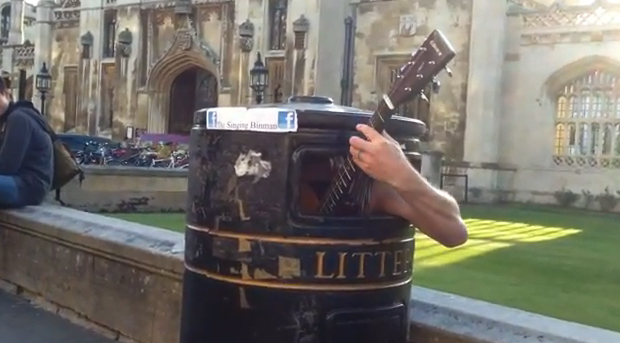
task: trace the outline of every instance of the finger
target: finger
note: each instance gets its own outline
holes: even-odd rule
[[[368,154],[363,153],[362,151],[357,149],[353,147],[350,147],[350,153],[353,160],[357,160],[361,162],[363,162],[367,164],[367,160],[366,162],[365,159],[369,159]]]
[[[368,151],[371,147],[372,143],[359,137],[355,136],[351,137],[349,141],[350,145],[358,150],[364,151]]]
[[[367,125],[362,124],[358,124],[356,128],[356,129],[364,135],[369,141],[380,140],[384,139],[384,137],[374,129]]]
[[[391,136],[386,132],[388,131],[383,131],[383,136],[389,141],[393,143],[399,144],[398,143],[392,136]]]
[[[357,156],[361,150],[358,149],[352,146],[350,146],[349,151],[352,156]]]
[[[352,155],[352,159],[355,164],[367,174],[368,174],[369,166],[369,164],[362,159],[358,158],[358,154],[357,153]]]

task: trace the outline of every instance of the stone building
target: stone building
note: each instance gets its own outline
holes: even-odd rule
[[[35,23],[36,19],[35,6],[20,0],[5,0],[0,2],[0,70],[4,71],[2,76],[8,77],[14,80],[18,79],[20,70],[25,71],[27,79],[26,98],[32,98],[33,82],[33,78],[32,74],[34,59],[34,42],[36,35],[36,30]],[[13,18],[21,18],[19,21]]]
[[[389,87],[397,67],[406,61],[412,47],[418,46],[431,29],[441,29],[451,41],[458,53],[451,65],[454,76],[439,75],[443,85],[440,94],[433,95],[429,106],[416,101],[405,109],[426,122],[429,129],[425,146],[427,152],[438,152],[444,156],[444,173],[454,176],[444,178],[444,186],[451,186],[457,197],[477,201],[555,202],[554,193],[564,189],[580,194],[584,191],[594,196],[604,194],[606,186],[615,197],[620,177],[620,0],[572,0],[558,1],[532,0],[484,1],[448,0],[424,1],[360,1],[353,5],[356,24],[352,96],[354,105],[371,108]],[[582,206],[592,197],[581,196]]]
[[[617,0],[511,0],[493,1],[449,0],[315,0],[179,0],[171,2],[151,0],[63,0],[59,3],[41,0],[36,8],[36,25],[32,27],[33,8],[19,0],[10,0],[10,16],[21,16],[23,21],[3,20],[3,70],[14,74],[17,69],[37,70],[44,61],[52,67],[53,83],[48,110],[57,129],[123,138],[127,126],[154,132],[187,133],[194,110],[205,106],[246,104],[253,101],[248,76],[257,52],[261,52],[272,80],[266,93],[267,101],[281,101],[294,94],[330,95],[338,103],[373,109],[381,95],[388,91],[399,67],[408,61],[411,53],[433,29],[439,29],[448,37],[459,55],[450,64],[454,76],[439,75],[442,87],[438,95],[428,91],[430,103],[418,100],[400,107],[401,112],[422,119],[429,128],[423,145],[426,152],[442,154],[446,160],[444,171],[455,176],[451,184],[470,199],[488,200],[551,201],[553,193],[563,188],[598,194],[617,180],[620,166],[620,6]],[[468,192],[462,188],[467,174]]]
[[[312,94],[319,91],[331,95],[339,92],[339,60],[334,64],[320,60],[319,52],[341,47],[343,43],[344,21],[348,3],[328,0],[310,2],[299,0],[260,1],[254,0],[139,1],[115,0],[64,0],[59,3],[42,0],[37,5],[37,42],[35,66],[49,62],[53,81],[48,110],[56,129],[123,138],[128,126],[154,133],[189,133],[194,111],[203,107],[245,104],[252,100],[249,84],[249,71],[254,63],[257,52],[261,52],[272,80],[265,96],[270,101],[284,99],[293,94]],[[320,31],[318,26],[331,22],[341,22],[340,28]],[[334,54],[340,59],[342,52]],[[322,81],[326,86],[319,90]]]

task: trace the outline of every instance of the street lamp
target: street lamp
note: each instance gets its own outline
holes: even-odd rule
[[[51,88],[51,76],[48,70],[46,63],[44,62],[39,72],[36,76],[36,89],[39,91],[41,100],[41,114],[45,117],[45,102],[47,94]]]
[[[260,52],[257,53],[257,58],[252,69],[250,71],[251,83],[250,88],[254,91],[255,95],[256,103],[258,104],[262,103],[265,89],[268,87],[268,70],[265,66],[262,60]]]

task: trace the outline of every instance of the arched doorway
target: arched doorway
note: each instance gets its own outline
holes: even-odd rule
[[[172,134],[189,134],[193,125],[193,119],[195,111],[205,108],[217,106],[218,97],[217,90],[217,80],[213,74],[204,69],[197,67],[191,67],[178,75],[174,80],[170,88],[170,105],[168,121],[168,132]]]

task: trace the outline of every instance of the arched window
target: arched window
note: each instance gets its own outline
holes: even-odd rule
[[[554,148],[554,162],[559,165],[570,165],[586,167],[609,167],[620,168],[620,74],[616,75],[596,69],[571,81],[562,88],[556,98],[556,114]]]
[[[7,5],[3,7],[0,13],[0,44],[7,44],[10,29],[11,5]]]
[[[269,46],[270,50],[284,50],[286,41],[287,11],[288,13],[288,0],[269,0]]]

